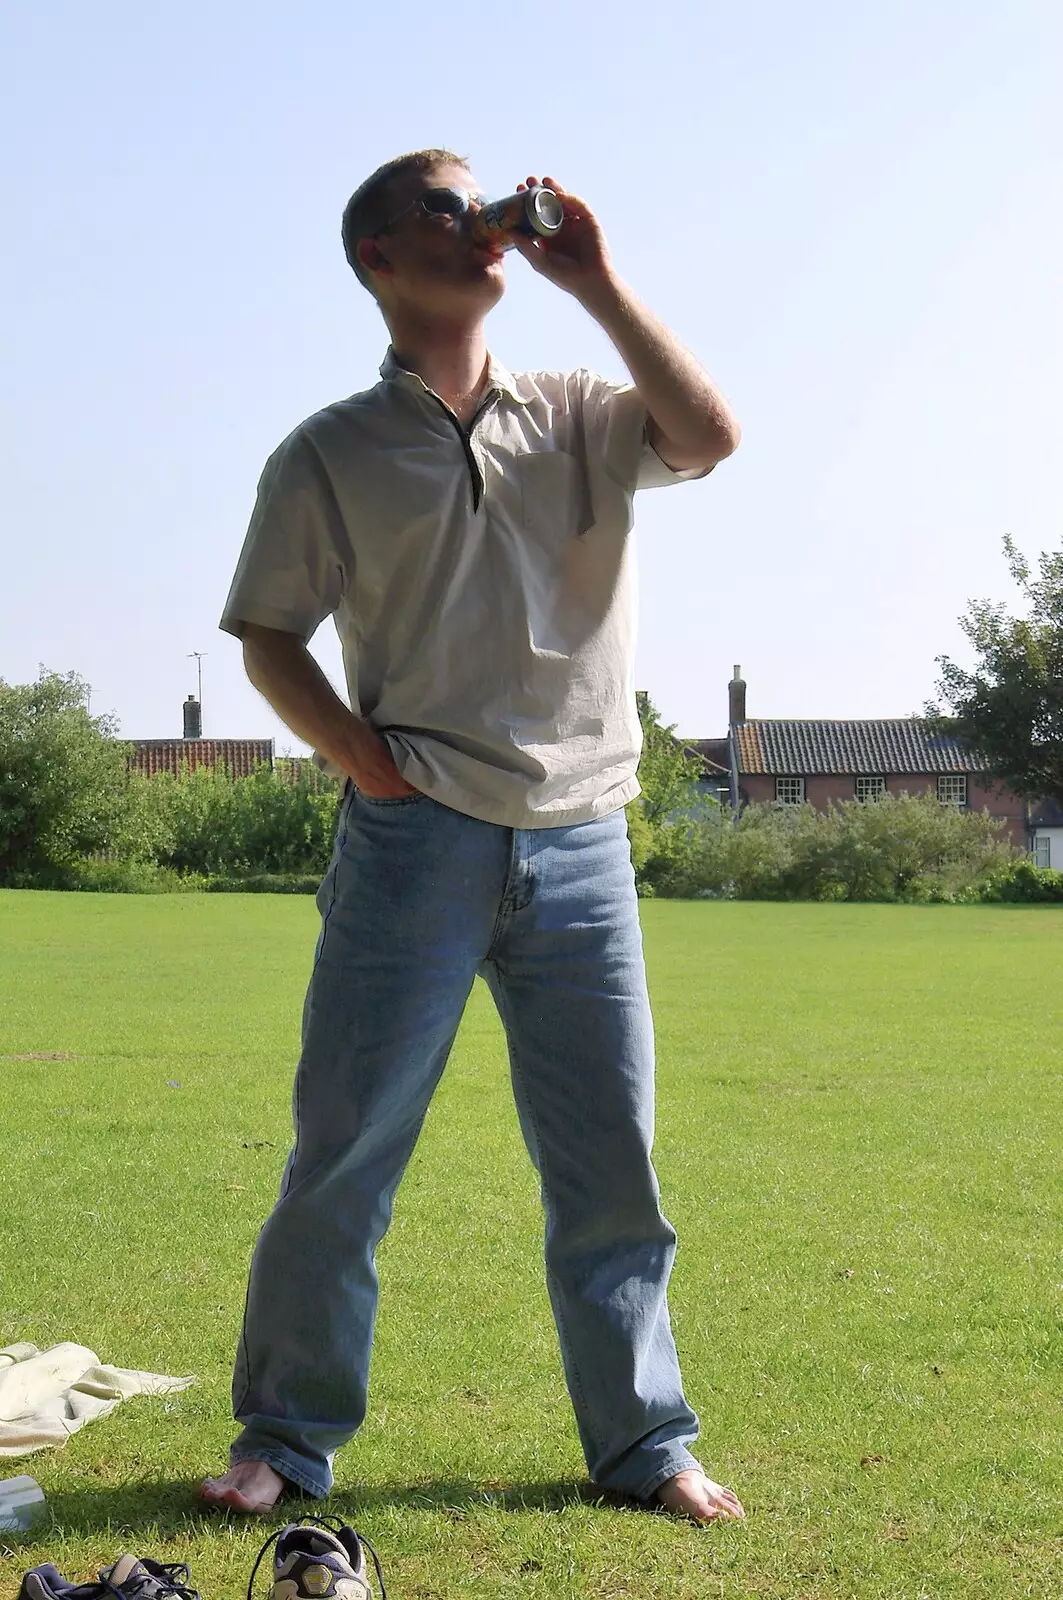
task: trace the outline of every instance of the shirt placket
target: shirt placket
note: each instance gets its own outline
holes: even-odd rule
[[[478,511],[483,498],[485,483],[484,466],[474,447],[474,437],[477,424],[498,398],[498,390],[492,388],[484,398],[471,419],[467,430],[461,423],[457,416],[442,399],[428,391],[431,399],[448,419],[457,433],[463,449],[472,484],[473,510]]]

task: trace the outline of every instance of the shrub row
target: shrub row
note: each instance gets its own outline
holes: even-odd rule
[[[178,873],[172,868],[145,861],[128,861],[87,858],[35,875],[33,880],[14,884],[15,887],[87,892],[147,894],[204,892],[227,893],[316,894],[321,882],[321,873],[264,873],[207,875],[196,873]]]
[[[19,863],[0,873],[6,886],[135,893],[240,889],[244,892],[315,892],[330,860],[340,787],[320,777],[290,781],[264,765],[248,776],[234,780],[226,771],[200,768],[180,777],[129,775],[113,793],[105,824],[79,839],[52,835]]]
[[[643,896],[756,900],[891,901],[954,903],[1063,903],[1063,874],[1037,867],[1000,837],[1002,825],[984,813],[964,813],[927,796],[899,797],[864,805],[846,801],[821,814],[811,807],[748,806],[735,823],[729,812],[710,804],[695,815],[650,823],[636,803],[627,810],[638,891]],[[236,781],[194,773],[186,798],[177,784],[169,792],[176,844],[163,860],[80,859],[47,869],[22,886],[140,894],[180,892],[315,894],[331,850],[331,820],[312,794],[315,837],[307,841],[306,812],[286,799],[273,806],[272,775]],[[262,870],[253,861],[249,841],[267,836],[263,812],[274,830],[273,842],[262,850],[268,861],[284,860],[303,852],[318,859],[294,870]],[[233,832],[230,861],[211,832],[211,816],[224,820],[253,814],[256,801],[262,806],[257,827]],[[300,822],[299,848],[282,844],[284,822]],[[177,869],[177,861],[199,861],[207,870]]]
[[[749,805],[735,823],[729,811],[705,805],[698,815],[652,825],[635,807],[628,811],[639,893],[676,898],[714,897],[749,900],[965,902],[1063,899],[1063,875],[1037,868],[1002,837],[1003,824],[983,812],[969,813],[924,796],[887,796],[874,803],[842,802],[821,813],[811,806]]]

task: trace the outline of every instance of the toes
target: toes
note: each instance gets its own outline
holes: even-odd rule
[[[705,1487],[707,1504],[711,1507],[713,1516],[744,1518],[744,1510],[737,1496],[729,1489],[706,1480]]]
[[[658,1493],[658,1501],[667,1510],[676,1515],[686,1516],[700,1523],[744,1518],[744,1509],[733,1491],[710,1480],[702,1474],[682,1473],[666,1483]]]
[[[230,1509],[246,1514],[261,1514],[273,1510],[273,1502],[268,1501],[254,1500],[232,1487],[209,1493],[204,1485],[201,1495],[207,1504],[218,1509]]]
[[[248,1514],[260,1514],[272,1510],[275,1500],[246,1494],[234,1485],[227,1483],[222,1479],[208,1479],[201,1484],[199,1492],[201,1498],[209,1506],[219,1509],[226,1508]]]

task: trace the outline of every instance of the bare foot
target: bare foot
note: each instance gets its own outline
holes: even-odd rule
[[[744,1518],[745,1513],[736,1495],[729,1489],[715,1483],[698,1469],[688,1469],[680,1472],[663,1483],[658,1489],[656,1495],[657,1502],[671,1513],[688,1517],[697,1522],[702,1523],[718,1520]]]
[[[217,1478],[205,1480],[200,1489],[201,1497],[211,1506],[226,1507],[247,1513],[263,1513],[273,1509],[285,1486],[285,1479],[266,1463],[250,1459],[236,1461],[225,1474]]]

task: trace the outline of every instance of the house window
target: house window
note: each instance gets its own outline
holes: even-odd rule
[[[967,803],[967,776],[962,774],[944,774],[937,777],[937,797],[942,803],[951,804],[958,807],[965,807]]]
[[[776,803],[787,805],[798,805],[804,802],[805,796],[805,781],[803,777],[776,777]]]
[[[1051,838],[1047,835],[1035,836],[1032,853],[1035,866],[1042,868],[1051,868]]]
[[[886,792],[886,785],[885,778],[881,776],[856,776],[855,781],[855,796],[858,802],[864,802],[876,800]]]

